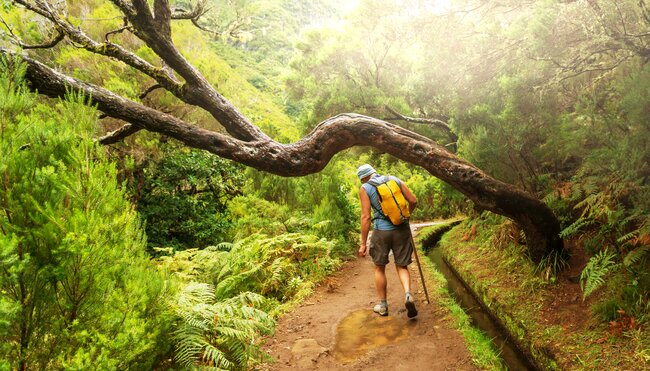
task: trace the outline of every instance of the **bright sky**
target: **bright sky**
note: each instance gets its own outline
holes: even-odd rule
[[[428,2],[427,1],[427,5],[425,5],[430,12],[436,14],[441,14],[449,12],[451,9],[451,0],[436,0]]]
[[[434,14],[442,14],[448,12],[451,8],[451,0],[432,0],[428,1],[422,1],[420,9],[412,9],[418,12],[423,8],[430,12]],[[360,0],[344,0],[340,2],[341,9],[346,13],[349,12],[356,7]],[[406,3],[404,4],[412,3],[412,1],[402,0],[401,2]]]

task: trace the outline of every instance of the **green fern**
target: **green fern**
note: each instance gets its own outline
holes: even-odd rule
[[[580,217],[573,223],[560,232],[560,238],[567,238],[576,234],[582,230],[583,228],[588,227],[596,223],[594,220],[583,217]]]
[[[200,250],[190,249],[160,259],[162,267],[188,282],[176,301],[176,313],[178,324],[175,332],[176,348],[175,360],[180,366],[216,369],[245,369],[268,357],[256,344],[261,334],[271,332],[274,325],[271,316],[259,309],[277,310],[269,304],[269,300],[282,302],[303,294],[313,287],[314,282],[333,270],[340,262],[331,255],[336,242],[310,235],[295,233],[286,233],[273,236],[255,234],[231,244],[221,244]]]
[[[216,245],[216,249],[220,251],[229,251],[233,248],[234,244],[229,242],[222,242]]]
[[[641,261],[650,250],[650,245],[643,245],[638,247],[626,254],[625,258],[623,260],[624,266],[629,267]]]
[[[256,345],[256,340],[260,334],[267,334],[272,332],[274,325],[273,321],[269,315],[255,307],[263,304],[264,300],[262,296],[252,293],[243,293],[237,296],[220,301],[216,300],[214,288],[210,285],[202,283],[190,283],[182,290],[177,301],[176,312],[179,319],[178,327],[174,332],[176,343],[175,362],[184,367],[191,367],[199,365],[203,367],[222,370],[243,369],[247,368],[250,364],[263,360],[265,356]]]
[[[583,294],[583,300],[592,293],[604,284],[605,282],[604,278],[619,265],[615,262],[616,256],[614,252],[610,252],[606,249],[600,252],[591,258],[582,272],[580,278],[580,283]]]
[[[629,241],[633,238],[637,236],[639,232],[639,230],[637,229],[620,237],[617,239],[617,243],[622,244],[623,244]]]

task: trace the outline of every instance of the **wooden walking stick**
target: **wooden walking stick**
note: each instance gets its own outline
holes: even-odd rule
[[[417,251],[417,248],[414,241],[412,231],[410,226],[409,224],[409,229],[410,239],[413,246],[413,251],[415,255],[416,261],[419,271],[426,298],[428,304],[430,304],[430,301],[423,274]]]

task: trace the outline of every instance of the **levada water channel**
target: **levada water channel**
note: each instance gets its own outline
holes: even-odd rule
[[[447,282],[447,289],[453,297],[470,317],[473,325],[479,328],[491,338],[493,343],[500,352],[502,358],[509,370],[536,370],[538,369],[524,354],[509,337],[506,332],[496,319],[491,316],[482,306],[462,280],[456,275],[452,267],[447,263],[439,249],[435,248],[436,241],[427,241],[430,246],[423,246],[425,251],[428,251],[427,256],[434,264],[436,268],[442,273]]]

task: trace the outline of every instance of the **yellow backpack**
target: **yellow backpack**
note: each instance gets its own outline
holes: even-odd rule
[[[395,225],[400,225],[409,220],[410,214],[408,201],[405,198],[397,181],[390,179],[384,182],[373,182],[372,178],[368,183],[369,184],[376,188],[382,213]],[[381,179],[382,180],[389,179],[386,176],[385,178]]]

